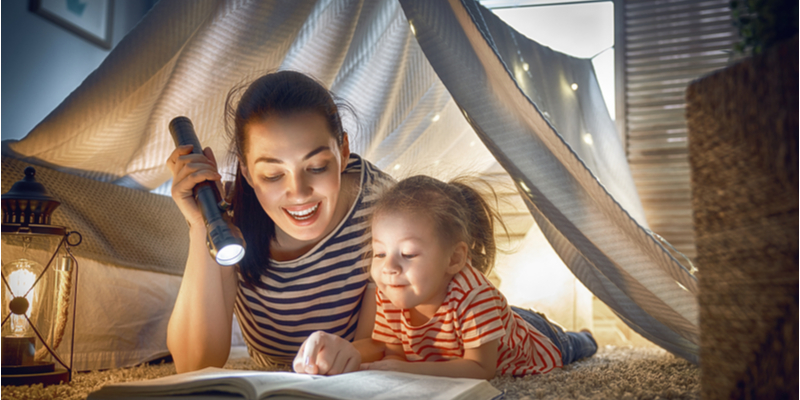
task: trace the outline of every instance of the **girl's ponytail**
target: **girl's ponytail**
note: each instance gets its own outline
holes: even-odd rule
[[[495,221],[505,228],[499,213],[495,207],[486,200],[491,195],[496,201],[497,195],[488,183],[481,181],[486,187],[485,194],[478,191],[476,187],[477,179],[472,179],[470,183],[464,178],[452,180],[449,185],[459,191],[460,195],[464,200],[463,205],[465,213],[464,221],[466,224],[469,237],[468,246],[472,266],[481,271],[484,275],[488,275],[494,265],[497,248],[495,237]]]

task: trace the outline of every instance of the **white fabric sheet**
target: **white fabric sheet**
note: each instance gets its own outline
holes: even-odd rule
[[[606,108],[591,92],[599,92],[589,60],[580,60],[557,53],[520,36],[495,16],[472,1],[431,2],[412,0],[400,0],[425,54],[473,127],[501,165],[510,173],[534,218],[554,249],[579,280],[633,329],[658,345],[693,362],[698,363],[699,335],[696,280],[647,230],[630,174],[620,147],[610,145],[615,137],[610,118],[597,110]],[[597,139],[596,153],[580,146],[580,138],[588,131]],[[571,90],[571,82],[578,82],[579,91]]]
[[[165,193],[171,177],[164,164],[174,145],[166,127],[171,119],[182,114],[192,119],[202,144],[212,147],[229,175],[233,164],[225,161],[226,145],[222,110],[228,90],[271,70],[296,69],[313,75],[355,106],[357,117],[345,116],[352,149],[396,177],[425,172],[443,178],[463,172],[480,172],[493,163],[486,146],[515,179],[545,235],[577,277],[640,333],[679,355],[696,361],[697,321],[694,283],[643,230],[646,224],[616,136],[607,134],[612,127],[588,60],[580,60],[538,48],[520,36],[491,37],[509,28],[483,21],[479,5],[470,1],[403,1],[404,10],[396,0],[361,1],[357,0],[282,1],[250,0],[160,0],[93,74],[23,140],[5,144],[3,156],[122,186]],[[121,321],[118,339],[143,347],[139,355],[120,356],[111,363],[118,366],[149,355],[144,338],[163,338],[168,300],[149,311],[140,301],[131,301],[154,322],[129,328]],[[133,276],[117,276],[111,267],[96,269],[98,281],[137,279]],[[130,298],[158,297],[137,281]],[[576,82],[588,91],[560,92],[563,83]],[[594,147],[579,145],[585,132],[593,134]],[[522,58],[528,59],[528,79],[522,73]],[[152,330],[141,337],[122,330]],[[676,279],[691,291],[678,294]],[[171,287],[162,287],[165,293],[178,288],[170,277]],[[417,27],[416,38],[407,20]],[[104,302],[122,301],[110,296]],[[507,58],[516,53],[521,60]]]

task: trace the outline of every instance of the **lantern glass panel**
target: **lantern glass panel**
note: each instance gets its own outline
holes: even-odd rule
[[[2,274],[5,280],[2,285],[2,317],[6,323],[2,325],[3,348],[3,365],[31,365],[39,363],[55,361],[41,339],[57,354],[70,354],[70,349],[65,349],[69,344],[61,345],[67,321],[71,282],[70,258],[66,256],[63,246],[59,246],[64,236],[27,234],[2,234]],[[14,310],[13,299],[23,297],[27,302],[27,310],[22,314],[18,308]],[[17,307],[23,302],[17,299]]]

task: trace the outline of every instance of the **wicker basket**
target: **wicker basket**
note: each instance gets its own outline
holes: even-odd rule
[[[694,219],[697,239],[697,258],[700,293],[701,367],[702,399],[754,398],[765,399],[798,398],[798,42],[796,37],[764,54],[749,58],[691,83],[686,91]]]

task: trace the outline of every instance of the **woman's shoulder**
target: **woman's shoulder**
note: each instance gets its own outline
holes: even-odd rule
[[[396,183],[395,179],[391,176],[383,171],[375,165],[357,154],[351,153],[345,173],[360,173],[361,177],[360,182],[362,197],[370,197],[379,195],[387,188]]]

